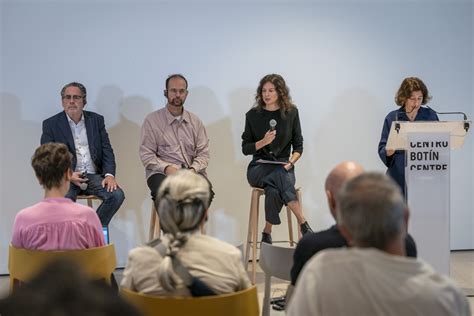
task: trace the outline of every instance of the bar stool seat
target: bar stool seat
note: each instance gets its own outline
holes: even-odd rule
[[[246,248],[245,257],[245,261],[246,269],[248,270],[249,261],[250,255],[250,246],[252,246],[252,265],[251,269],[252,273],[251,278],[252,283],[255,284],[256,280],[256,269],[257,251],[258,237],[259,200],[262,195],[264,195],[264,189],[260,188],[252,187],[248,229]],[[293,235],[292,217],[292,213],[289,207],[287,205],[287,216],[289,239],[290,248],[291,247],[296,245]],[[299,186],[296,190],[298,201],[300,201],[301,209],[302,211],[301,194],[301,189]],[[301,229],[298,224],[298,237],[301,238]]]
[[[92,208],[93,208],[93,201],[98,201],[102,202],[102,199],[95,195],[78,195],[76,198],[76,200],[87,200],[87,205]]]

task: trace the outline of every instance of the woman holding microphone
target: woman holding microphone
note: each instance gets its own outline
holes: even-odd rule
[[[302,235],[313,231],[302,214],[300,202],[297,198],[295,187],[295,175],[294,168],[303,151],[303,140],[298,112],[290,97],[288,88],[283,78],[277,74],[269,74],[262,78],[258,87],[255,99],[255,105],[246,114],[245,128],[242,137],[242,150],[244,155],[254,155],[247,169],[247,178],[250,185],[254,187],[263,188],[265,192],[265,215],[266,223],[262,235],[262,242],[272,243],[271,233],[273,225],[281,224],[279,213],[283,205],[287,205],[295,215],[300,226]]]

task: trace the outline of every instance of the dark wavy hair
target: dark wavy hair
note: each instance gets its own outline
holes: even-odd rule
[[[62,179],[63,179],[65,174],[71,166],[71,155],[66,145],[61,143],[48,143],[42,145],[35,150],[31,164],[40,183],[45,189],[51,189],[55,187],[60,187]]]
[[[263,85],[269,82],[274,85],[278,95],[278,99],[277,101],[280,108],[280,112],[283,119],[289,111],[290,112],[293,108],[296,108],[296,106],[292,101],[289,91],[289,89],[284,80],[282,76],[278,74],[268,74],[261,79],[255,95],[255,102],[254,107],[258,110],[256,111],[260,111],[266,106],[262,97],[262,91]]]
[[[405,105],[406,100],[410,98],[412,92],[417,91],[421,91],[423,95],[423,99],[422,103],[423,105],[429,102],[432,98],[429,94],[429,92],[426,86],[422,80],[416,77],[406,77],[402,82],[395,96],[395,103],[402,107]]]

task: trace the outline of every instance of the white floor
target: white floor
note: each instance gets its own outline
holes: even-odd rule
[[[471,308],[472,315],[474,316],[474,251],[457,251],[451,253],[451,276],[463,290],[468,298]],[[280,296],[284,295],[288,283],[278,279],[272,279],[272,297]],[[264,277],[262,271],[257,271],[257,283],[260,302],[260,306],[263,299],[264,284]],[[8,276],[0,276],[0,297],[3,297],[8,294],[9,279]],[[271,310],[271,315],[280,316],[284,315],[284,312],[280,311]],[[122,275],[122,270],[117,270],[115,274],[119,283]]]

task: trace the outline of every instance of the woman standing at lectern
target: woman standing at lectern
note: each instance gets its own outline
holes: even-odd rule
[[[245,128],[242,137],[242,150],[244,155],[254,155],[247,169],[247,178],[250,186],[263,188],[265,192],[265,225],[262,235],[262,242],[272,243],[271,233],[273,225],[281,224],[279,213],[283,205],[287,205],[295,215],[300,226],[302,234],[313,232],[302,213],[300,202],[297,198],[295,187],[295,175],[294,168],[303,151],[303,140],[298,112],[290,97],[288,88],[283,78],[277,74],[269,74],[261,79],[255,97],[255,105],[246,114]],[[266,161],[279,162],[281,164],[261,163],[257,161],[261,159]]]
[[[438,115],[431,109],[420,106],[427,104],[431,99],[427,88],[421,79],[414,77],[407,77],[402,81],[401,85],[396,94],[395,98],[395,102],[400,108],[389,113],[385,118],[380,141],[378,147],[378,153],[382,161],[387,167],[387,174],[391,176],[398,184],[402,191],[404,196],[406,196],[405,171],[405,150],[390,150],[386,149],[386,145],[390,130],[393,121],[438,121]]]

